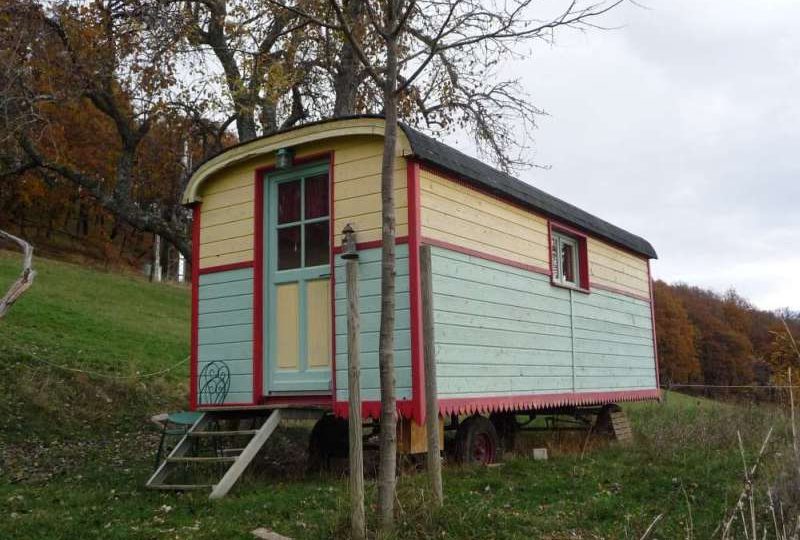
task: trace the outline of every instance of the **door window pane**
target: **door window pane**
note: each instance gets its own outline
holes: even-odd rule
[[[305,266],[317,266],[329,263],[329,221],[322,221],[305,225]]]
[[[328,193],[328,175],[325,173],[305,179],[305,219],[317,218],[327,216],[329,211],[328,208],[329,204]]]
[[[295,222],[301,220],[301,207],[300,202],[301,180],[295,180],[297,181],[285,182],[278,185],[278,224]]]
[[[301,228],[299,225],[280,229],[277,230],[278,243],[277,270],[283,270],[297,268],[301,267]]]

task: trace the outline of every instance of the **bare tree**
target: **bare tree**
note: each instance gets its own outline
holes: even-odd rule
[[[530,104],[516,80],[498,80],[496,65],[515,55],[522,42],[533,39],[551,40],[556,29],[568,27],[583,29],[598,27],[593,21],[625,0],[612,0],[581,4],[574,0],[549,16],[533,13],[534,0],[381,0],[364,2],[365,17],[354,17],[352,11],[338,0],[327,0],[334,17],[327,18],[306,10],[302,4],[272,0],[276,4],[321,26],[342,33],[371,83],[380,89],[380,105],[385,118],[383,159],[381,179],[382,199],[382,300],[379,349],[381,400],[380,462],[378,503],[382,530],[387,531],[392,527],[395,495],[396,441],[396,408],[394,375],[395,245],[394,168],[399,117],[432,129],[471,128],[479,148],[506,170],[521,162],[512,152],[521,150],[525,135],[542,111]]]
[[[308,22],[289,11],[259,0],[176,0],[169,2],[150,0],[151,5],[165,14],[188,47],[181,50],[190,54],[192,64],[203,64],[207,53],[211,53],[222,69],[225,90],[231,107],[222,107],[221,112],[235,123],[239,142],[255,139],[260,133],[268,133],[294,125],[307,117],[303,97],[303,84],[307,78],[309,67],[310,41],[305,30]]]
[[[168,112],[167,91],[175,78],[168,59],[169,49],[156,35],[143,33],[146,20],[138,4],[109,1],[78,7],[65,2],[46,8],[36,1],[0,3],[3,24],[8,26],[3,32],[2,72],[0,76],[0,135],[3,145],[0,161],[0,177],[6,178],[34,169],[49,177],[68,181],[89,194],[119,219],[139,230],[159,234],[188,258],[192,251],[186,235],[188,216],[176,197],[167,200],[142,196],[142,186],[137,183],[137,156],[142,142],[152,129]],[[95,141],[114,150],[117,157],[114,165],[102,172],[88,168],[63,151],[53,137],[60,128],[51,120],[67,109],[79,113],[83,107],[105,120],[116,139]]]

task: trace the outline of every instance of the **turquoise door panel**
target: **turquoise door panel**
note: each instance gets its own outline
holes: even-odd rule
[[[329,183],[327,162],[272,174],[266,178],[264,210],[266,234],[264,238],[266,255],[265,276],[265,353],[264,387],[270,393],[316,394],[329,392],[331,388],[331,317],[330,234]]]

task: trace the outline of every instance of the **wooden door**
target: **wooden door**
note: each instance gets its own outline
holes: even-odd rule
[[[265,239],[269,255],[267,296],[269,309],[267,343],[269,369],[265,370],[265,387],[272,393],[326,393],[330,391],[331,379],[331,299],[329,187],[328,164],[320,164],[271,175],[266,180],[269,188],[266,213],[268,229]]]

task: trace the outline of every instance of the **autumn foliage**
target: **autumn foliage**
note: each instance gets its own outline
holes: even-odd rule
[[[655,314],[661,384],[701,384],[711,386],[739,386],[779,384],[785,382],[789,366],[800,374],[800,357],[795,350],[790,333],[796,336],[800,335],[800,314],[787,311],[771,312],[757,309],[733,290],[721,295],[708,290],[682,284],[671,285],[659,280],[654,286]]]

